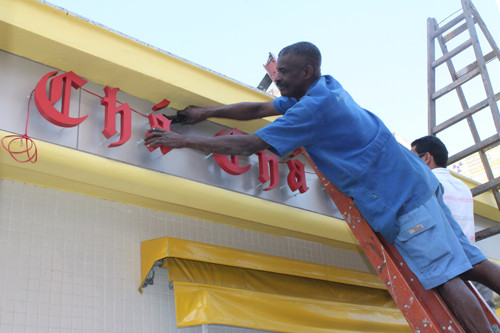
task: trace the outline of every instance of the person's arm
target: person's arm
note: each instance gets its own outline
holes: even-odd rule
[[[179,133],[158,128],[152,128],[149,133],[145,138],[145,145],[149,147],[164,146],[172,148],[190,148],[207,153],[211,153],[227,155],[250,155],[256,152],[266,149],[271,146],[254,134],[244,135],[226,135],[214,137],[198,136],[187,136]]]
[[[239,120],[251,120],[279,114],[274,107],[273,102],[245,102],[214,107],[206,107],[190,106],[178,112],[179,115],[187,116],[187,120],[182,124],[193,124],[211,117],[224,118]]]

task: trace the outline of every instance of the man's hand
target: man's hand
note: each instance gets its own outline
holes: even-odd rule
[[[195,124],[208,118],[207,112],[207,108],[195,106],[188,106],[188,107],[182,110],[178,111],[178,115],[184,116],[188,119],[184,121],[180,124]]]
[[[273,101],[267,102],[247,102],[211,107],[207,107],[189,106],[183,110],[178,111],[177,115],[179,115],[187,118],[187,120],[181,122],[181,124],[195,124],[206,119],[211,117],[241,120],[249,120],[279,115],[274,106]]]
[[[181,148],[185,147],[184,142],[185,135],[179,133],[159,128],[151,128],[148,133],[145,137],[144,142],[147,147],[152,147],[163,146],[173,148]]]

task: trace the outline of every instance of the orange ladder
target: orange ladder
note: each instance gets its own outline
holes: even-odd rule
[[[465,332],[436,291],[432,290],[426,291],[405,263],[395,246],[389,243],[379,234],[374,232],[354,204],[353,199],[344,195],[330,182],[316,166],[303,147],[300,150],[316,173],[326,190],[341,213],[386,287],[414,332],[422,333],[433,332]],[[495,315],[470,282],[466,283],[481,304],[490,323],[498,328],[500,323]]]

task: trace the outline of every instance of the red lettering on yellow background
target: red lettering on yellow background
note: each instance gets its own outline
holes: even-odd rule
[[[121,117],[120,140],[107,146],[110,147],[115,147],[124,144],[131,136],[131,110],[128,104],[124,103],[117,106],[116,94],[119,88],[111,88],[107,85],[104,89],[105,95],[101,101],[101,105],[105,105],[105,125],[102,133],[106,138],[110,138],[117,133],[116,126],[116,117],[118,113]]]
[[[65,127],[73,127],[78,125],[85,120],[88,116],[77,118],[69,117],[69,111],[71,95],[71,87],[77,89],[88,82],[72,72],[69,72],[55,77],[50,81],[49,97],[47,97],[46,89],[47,81],[58,73],[57,70],[44,75],[35,87],[34,96],[35,104],[41,115],[50,122],[58,126]],[[57,110],[53,105],[62,97],[61,111]]]
[[[270,180],[270,185],[262,190],[266,191],[270,190],[276,187],[279,183],[279,169],[278,160],[276,155],[264,150],[256,153],[259,159],[259,175],[258,180],[263,184]]]
[[[306,184],[305,169],[305,165],[301,162],[297,160],[289,160],[286,162],[290,171],[287,177],[287,181],[290,189],[294,192],[298,189],[300,193],[305,193],[309,189]]]
[[[230,157],[230,161],[226,155],[214,154],[214,158],[216,162],[223,170],[232,175],[238,175],[242,174],[246,172],[250,169],[251,165],[248,165],[244,167],[239,167],[239,160],[238,156],[232,155]],[[231,130],[224,134],[224,129],[216,133],[216,136],[227,135],[240,135],[244,134],[244,133],[236,129]]]
[[[161,128],[166,130],[170,130],[170,125],[171,121],[162,114],[150,114],[148,117],[151,128]],[[164,155],[171,151],[173,148],[162,146],[160,146],[161,153]],[[155,147],[147,147],[147,149],[151,152],[159,147],[157,146]],[[152,132],[148,131],[147,131],[145,135],[146,136]]]

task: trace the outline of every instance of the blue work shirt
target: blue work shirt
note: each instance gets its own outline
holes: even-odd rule
[[[418,207],[428,200],[435,192],[439,183],[428,167],[412,152],[398,143],[392,134],[379,118],[370,112],[360,107],[332,76],[327,75],[321,77],[310,86],[305,96],[298,101],[293,98],[281,97],[274,100],[274,108],[283,115],[267,126],[254,133],[271,146],[271,150],[281,157],[299,147],[303,146],[322,173],[344,194],[353,198],[356,206],[375,231],[380,232],[389,242],[393,242],[399,231],[396,221],[397,217]]]

